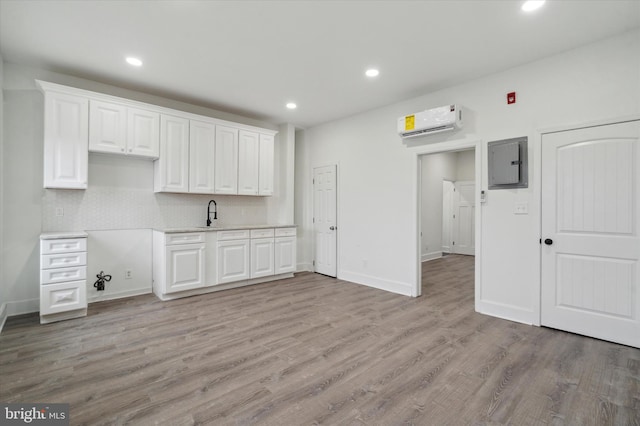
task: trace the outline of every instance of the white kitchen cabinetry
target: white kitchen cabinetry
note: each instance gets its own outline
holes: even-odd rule
[[[160,158],[154,162],[154,192],[170,192],[185,193],[189,192],[189,120],[184,118],[166,115],[161,115],[160,122]]]
[[[259,162],[260,136],[258,133],[239,130],[239,140],[238,179],[238,195],[258,195],[259,173]]]
[[[258,191],[258,195],[263,196],[269,196],[273,195],[274,169],[274,136],[270,135],[260,134],[259,143],[259,164],[258,168],[259,172],[258,183],[259,184]]]
[[[159,114],[153,112],[132,108],[128,108],[124,105],[116,103],[94,100],[90,100],[89,127],[89,151],[95,152],[131,155],[156,159],[159,155]]]
[[[45,97],[44,188],[87,188],[88,152],[119,154],[154,159],[154,192],[195,193],[266,196],[273,194],[274,156],[274,137],[277,131],[227,121],[108,95],[36,80]]]
[[[133,108],[127,108],[127,154],[156,159],[159,157],[160,145],[160,140],[159,136],[160,130],[160,113]]]
[[[275,232],[274,253],[275,251],[274,271],[275,275],[295,272],[297,264],[296,263],[296,228],[277,228]]]
[[[154,230],[153,253],[153,289],[155,294],[162,299],[163,295],[205,287],[205,238],[204,233],[176,233],[166,234]]]
[[[274,229],[270,228],[271,229],[261,229],[251,230],[251,278],[256,278],[270,276],[274,275]]]
[[[65,238],[41,239],[40,246],[41,257],[40,262],[40,320],[41,324],[67,319],[85,316],[87,312],[86,285],[86,273],[87,251],[86,237],[79,238]]]
[[[215,164],[214,168],[215,178],[215,193],[220,194],[237,194],[238,190],[238,129],[224,126],[216,126],[215,149]]]
[[[217,284],[222,284],[237,281],[245,280],[250,278],[250,249],[249,230],[237,230],[233,231],[218,231],[217,256],[218,261],[217,270]]]
[[[215,175],[215,124],[191,120],[189,138],[190,142],[189,163],[189,192],[194,193],[200,193],[213,194],[215,191],[214,181]]]
[[[87,189],[88,164],[88,132],[89,100],[85,97],[49,91],[44,88],[45,104],[44,141],[44,188]]]

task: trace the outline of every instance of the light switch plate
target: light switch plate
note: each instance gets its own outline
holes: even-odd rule
[[[515,202],[514,214],[519,215],[524,215],[528,214],[528,203],[526,202]]]

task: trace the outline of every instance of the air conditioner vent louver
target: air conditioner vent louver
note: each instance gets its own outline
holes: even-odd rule
[[[432,109],[401,117],[398,120],[398,132],[401,137],[405,138],[409,138],[449,131],[462,128],[462,120],[461,107],[456,105],[448,105],[441,107]]]

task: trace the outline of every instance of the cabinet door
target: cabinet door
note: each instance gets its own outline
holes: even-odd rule
[[[88,138],[89,104],[88,99],[82,97],[52,92],[45,93],[44,164],[44,188],[60,188],[83,189],[87,188],[88,160]]]
[[[126,148],[127,126],[127,110],[125,106],[108,102],[90,100],[89,127],[89,151],[95,152],[116,153],[125,153]]]
[[[215,145],[215,126],[214,124],[190,120],[190,147],[189,188],[189,192],[196,193],[204,193],[213,194],[215,189],[214,187]]]
[[[128,108],[127,113],[127,153],[133,155],[151,158],[158,158],[160,149],[160,115],[154,112],[132,108]]]
[[[274,238],[264,238],[260,239],[251,239],[251,278],[256,278],[274,275]]]
[[[167,276],[165,293],[171,293],[204,287],[205,283],[204,279],[205,275],[204,262],[205,248],[205,244],[184,244],[186,245],[166,246],[167,272]]]
[[[277,237],[275,240],[275,274],[292,273],[296,271],[296,237]]]
[[[218,269],[217,267],[218,278],[217,282],[220,284],[249,279],[250,277],[250,245],[249,240],[231,240],[229,241],[221,241],[217,243],[218,256]]]
[[[40,285],[40,315],[46,315],[87,308],[86,291],[86,280],[76,281],[45,285]]]
[[[189,120],[184,118],[162,115],[161,118],[160,141],[160,158],[154,163],[154,188],[155,192],[188,192],[189,188],[188,181],[189,151]]]
[[[258,195],[258,177],[259,155],[259,134],[257,133],[239,130],[239,140],[238,179],[238,195]]]
[[[261,134],[260,136],[259,153],[259,187],[258,194],[262,196],[269,196],[273,195],[274,169],[274,136]]]
[[[215,193],[224,194],[237,194],[238,190],[238,129],[221,126],[216,126],[215,149]]]

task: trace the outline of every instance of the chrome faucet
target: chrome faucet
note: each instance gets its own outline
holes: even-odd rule
[[[212,221],[210,217],[210,207],[212,202],[214,205],[214,220],[217,220],[217,203],[213,199],[209,201],[209,202],[207,210],[207,227],[209,227],[211,225]]]

